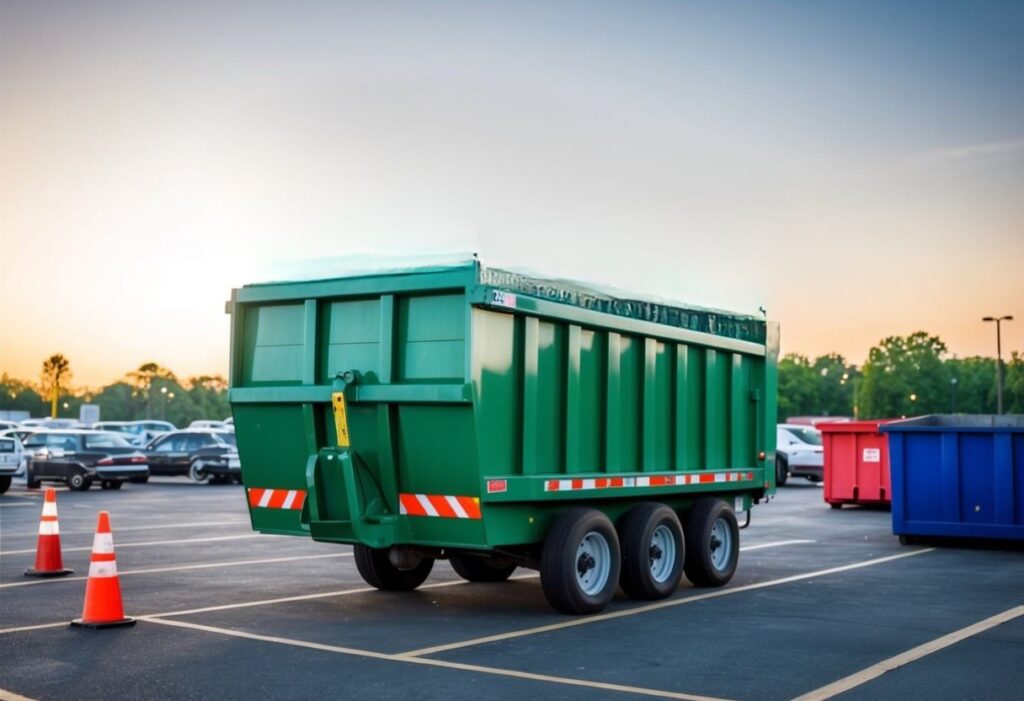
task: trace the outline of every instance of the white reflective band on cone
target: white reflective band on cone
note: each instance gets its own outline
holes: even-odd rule
[[[39,530],[39,535],[59,535],[59,525],[57,521],[40,521]]]
[[[116,561],[104,561],[100,562],[90,562],[89,577],[92,578],[102,578],[117,577],[117,570]]]
[[[57,511],[56,502],[50,502],[48,501],[44,503],[42,511],[42,516],[52,516],[56,517],[58,515]]]
[[[92,549],[92,553],[113,553],[114,549],[112,537],[112,533],[95,533]]]

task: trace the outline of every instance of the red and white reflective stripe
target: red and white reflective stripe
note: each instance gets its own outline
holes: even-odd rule
[[[89,578],[108,578],[117,576],[117,567],[115,559],[107,561],[93,561],[90,563],[89,574]]]
[[[550,492],[629,488],[642,488],[750,481],[754,480],[754,473],[738,471],[723,471],[719,472],[708,472],[643,476],[575,479],[554,479],[545,481],[544,491]]]
[[[478,497],[416,494],[403,494],[399,494],[400,508],[400,514],[410,516],[421,516],[478,520],[482,518]]]
[[[52,520],[44,516],[40,521],[38,533],[39,535],[52,536],[59,535],[59,524],[55,516]]]
[[[256,508],[266,508],[292,510],[302,510],[306,497],[306,490],[271,489],[257,488],[248,488],[249,506]]]

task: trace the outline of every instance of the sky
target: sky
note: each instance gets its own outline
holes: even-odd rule
[[[0,4],[0,372],[35,380],[45,356],[67,354],[78,386],[105,385],[146,361],[156,361],[183,376],[227,372],[228,324],[223,305],[233,287],[261,279],[281,261],[360,254],[421,254],[475,250],[485,264],[598,282],[700,305],[753,313],[762,305],[782,327],[782,351],[815,355],[836,351],[858,364],[881,338],[924,330],[940,336],[956,356],[995,354],[995,330],[981,316],[1011,314],[1018,320],[1003,326],[1003,351],[1024,350],[1024,3],[1014,2],[464,2],[59,2],[4,0]]]

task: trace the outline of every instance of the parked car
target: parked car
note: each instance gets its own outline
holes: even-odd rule
[[[788,476],[804,477],[812,482],[821,482],[823,478],[823,444],[820,431],[809,425],[788,424],[777,424],[776,467],[776,483],[781,486],[786,483]]]
[[[196,420],[191,422],[188,428],[191,429],[204,429],[229,430],[233,430],[233,425],[225,421],[213,420]]]
[[[6,420],[0,420],[0,432],[7,431],[13,429],[17,429],[20,425],[18,422]]]
[[[37,429],[65,429],[86,428],[86,426],[76,419],[66,418],[61,418],[45,417],[43,418],[31,418],[20,422],[19,427]]]
[[[22,448],[20,442],[16,436],[0,436],[0,494],[4,493],[9,489],[12,479],[19,471],[22,463]]]
[[[152,475],[186,475],[195,481],[202,482],[209,479],[211,483],[222,483],[233,480],[240,483],[240,464],[237,459],[237,451],[234,432],[209,429],[200,430],[186,429],[163,435],[149,444],[144,450]],[[232,453],[236,454],[234,458],[220,459]]]
[[[169,422],[154,420],[139,420],[137,421],[104,421],[95,423],[92,428],[96,430],[112,431],[123,434],[130,443],[139,447],[144,447],[161,435],[177,430],[175,426]]]
[[[149,472],[145,455],[116,433],[80,429],[76,430],[46,430],[33,433],[26,440],[25,447],[30,453],[26,479],[28,488],[38,487],[41,481],[66,482],[71,489],[83,491],[88,490],[94,481],[99,481],[102,489],[119,489],[126,480],[147,480]]]
[[[23,429],[10,429],[6,430],[0,430],[0,437],[5,438],[12,438],[16,441],[19,458],[19,465],[17,470],[14,474],[15,477],[22,477],[26,474],[26,470],[29,453],[24,448],[24,439],[33,432],[32,431]]]

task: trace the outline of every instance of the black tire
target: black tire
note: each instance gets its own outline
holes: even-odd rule
[[[202,471],[197,460],[191,462],[188,471],[188,476],[191,481],[198,483],[204,483],[208,481],[213,484],[215,477]]]
[[[106,480],[100,480],[100,486],[102,490],[108,490],[112,489],[112,481]]]
[[[569,614],[595,613],[604,609],[614,596],[621,566],[621,557],[618,536],[612,523],[602,512],[585,508],[573,508],[562,514],[550,530],[544,543],[541,561],[541,583],[546,600],[558,611]]]
[[[728,583],[734,575],[738,562],[740,538],[738,524],[735,514],[727,502],[713,497],[701,497],[688,514],[686,522],[686,556],[684,571],[694,585],[702,587],[717,587]],[[723,547],[727,547],[728,551],[719,551]]]
[[[916,544],[916,540],[915,537],[907,535],[900,535],[898,538],[900,544],[904,546]]]
[[[388,555],[390,549],[376,549],[357,543],[354,547],[354,558],[357,569],[366,583],[381,590],[398,591],[410,591],[416,589],[427,579],[434,565],[434,558],[424,558],[412,569],[399,569],[392,564]]]
[[[776,486],[784,486],[788,479],[788,463],[785,457],[781,455],[776,455]]]
[[[0,494],[6,493],[10,487],[12,480],[11,476],[0,476]]]
[[[93,480],[83,472],[75,472],[68,477],[67,482],[70,489],[76,491],[87,491],[91,486]]]
[[[806,478],[809,482],[816,484],[822,482],[823,480],[822,476],[812,475],[807,475]]]
[[[128,480],[133,483],[147,483],[149,480],[149,474],[144,476],[132,477]]]
[[[451,566],[459,576],[468,581],[475,582],[505,582],[516,569],[516,565],[499,559],[467,555],[453,555],[448,558]]]
[[[124,482],[120,480],[112,480],[110,483],[110,489],[115,491],[121,489]]]
[[[26,468],[26,487],[30,489],[38,489],[41,485],[40,481],[33,478],[31,468]]]
[[[842,509],[843,505],[842,503],[831,503],[830,505],[831,509],[837,510]]]
[[[619,531],[622,553],[620,584],[628,595],[636,599],[653,600],[668,598],[677,588],[682,576],[685,553],[685,542],[682,527],[675,512],[666,505],[654,503],[642,503],[632,508],[622,519]]]

